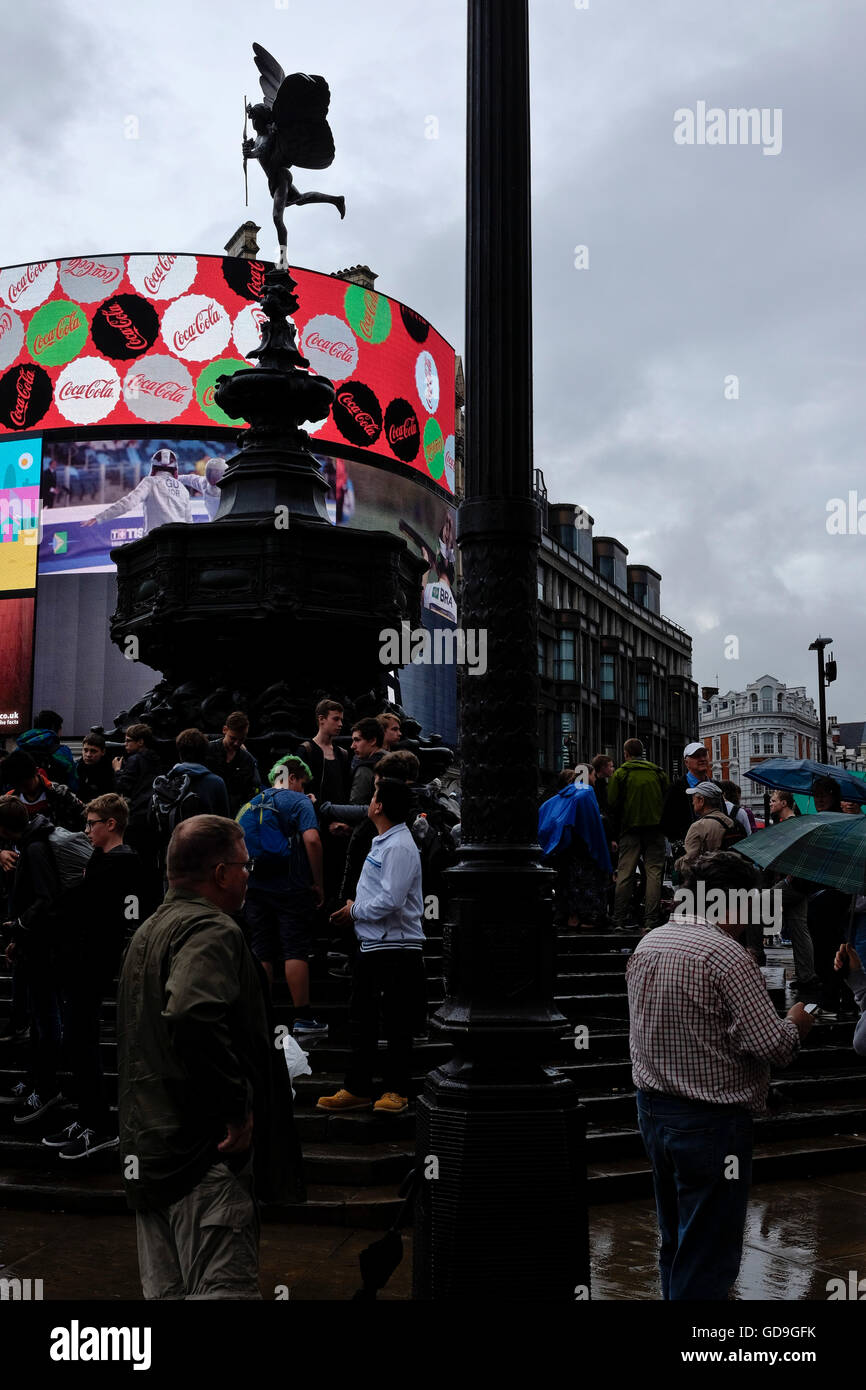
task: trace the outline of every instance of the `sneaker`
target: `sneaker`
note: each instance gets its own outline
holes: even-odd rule
[[[393,1092],[386,1092],[374,1104],[374,1112],[382,1114],[400,1114],[408,1108],[408,1099]]]
[[[335,1095],[320,1097],[317,1103],[317,1108],[331,1112],[338,1112],[368,1108],[371,1103],[372,1097],[359,1097],[342,1088]]]
[[[35,1091],[29,1094],[21,1105],[19,1109],[13,1116],[13,1123],[21,1125],[32,1123],[42,1118],[49,1109],[63,1101],[63,1095],[59,1093],[43,1100]]]
[[[51,1148],[61,1149],[77,1139],[82,1131],[82,1126],[76,1121],[67,1126],[65,1129],[52,1135],[43,1137],[42,1144]]]
[[[119,1136],[106,1134],[98,1135],[92,1129],[84,1128],[77,1137],[73,1139],[59,1150],[60,1159],[73,1160],[87,1157],[99,1151],[119,1147]]]
[[[29,1083],[25,1081],[21,1081],[14,1086],[10,1091],[0,1096],[0,1105],[20,1105],[27,1097],[31,1089]]]
[[[344,964],[330,968],[328,972],[329,976],[340,979],[348,979],[352,977],[353,969],[351,961],[347,958]]]
[[[318,1020],[306,1018],[297,1018],[293,1026],[293,1036],[300,1041],[319,1036],[327,1036],[329,1029],[328,1024],[319,1022]]]

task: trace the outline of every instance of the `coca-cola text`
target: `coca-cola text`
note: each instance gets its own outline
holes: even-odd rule
[[[48,262],[36,262],[26,267],[25,271],[17,281],[11,283],[7,291],[7,296],[11,303],[15,303],[48,267]]]
[[[175,331],[173,338],[175,349],[179,351],[212,328],[218,325],[222,319],[222,312],[220,308],[214,301],[210,301],[206,309],[199,310],[194,321],[185,328]]]
[[[26,422],[27,406],[31,396],[35,379],[35,370],[31,368],[20,368],[16,382],[16,403],[9,416],[14,427],[23,428]]]

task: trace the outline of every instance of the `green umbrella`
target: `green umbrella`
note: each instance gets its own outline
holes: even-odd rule
[[[866,890],[866,817],[827,812],[819,814],[789,818],[779,824],[757,832],[735,846],[736,851],[759,866],[834,888],[849,894],[863,894]]]

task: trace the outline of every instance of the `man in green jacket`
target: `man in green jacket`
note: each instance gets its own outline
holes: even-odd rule
[[[645,928],[649,930],[659,924],[659,908],[666,849],[665,837],[660,824],[669,779],[660,767],[645,759],[643,744],[636,737],[624,743],[625,762],[614,773],[609,782],[607,794],[609,813],[617,829],[616,837],[619,849],[614,908],[615,930],[628,930],[627,922],[632,899],[634,881],[638,858],[643,857],[645,884]]]
[[[299,1200],[299,1148],[294,1134],[290,1082],[282,1052],[275,1045],[260,970],[234,917],[244,902],[249,862],[241,827],[224,817],[201,815],[184,820],[173,833],[166,858],[169,888],[162,906],[135,932],[123,963],[118,994],[120,1152],[127,1198],[136,1213],[140,1275],[145,1299],[259,1299],[258,1274],[259,1220],[256,1195],[272,1201]]]

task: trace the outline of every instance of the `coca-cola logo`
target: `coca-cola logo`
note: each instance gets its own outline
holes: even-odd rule
[[[57,278],[57,262],[40,261],[24,266],[17,266],[0,272],[0,297],[8,307],[24,310],[35,308],[46,300],[55,286]]]
[[[169,253],[131,255],[127,260],[127,271],[130,283],[138,293],[150,299],[168,301],[186,292],[195,280],[198,265],[196,257]]]
[[[429,415],[435,414],[438,408],[440,395],[439,380],[438,373],[434,359],[429,351],[423,351],[418,355],[415,372],[416,388],[422,405]]]
[[[0,313],[0,373],[19,358],[24,341],[24,330],[22,322],[18,314],[7,308],[1,308]]]
[[[107,293],[119,290],[124,272],[123,257],[76,257],[60,261],[60,282],[65,294],[78,303],[92,303],[103,299]]]
[[[425,342],[429,334],[430,326],[427,320],[405,305],[400,305],[400,311],[402,320],[408,334],[416,343],[421,344]]]
[[[169,350],[186,359],[196,361],[207,361],[219,355],[228,344],[231,332],[231,323],[225,310],[215,299],[196,294],[182,296],[171,303],[165,311],[162,323],[162,338]]]
[[[20,431],[30,429],[43,418],[50,406],[52,398],[52,384],[49,375],[41,366],[31,363],[24,363],[10,369],[0,379],[0,420],[9,430]]]
[[[409,402],[401,398],[396,398],[389,405],[385,414],[385,438],[392,452],[403,462],[411,462],[417,457],[420,441],[420,431],[419,424],[415,411]]]
[[[68,362],[80,352],[86,343],[89,327],[85,311],[78,305],[62,299],[49,301],[33,313],[27,332],[27,343],[30,356],[45,365],[56,366]]]
[[[104,356],[118,360],[127,360],[141,355],[153,345],[159,332],[159,320],[155,308],[139,295],[119,294],[103,302],[94,313],[91,336],[95,346]]]
[[[107,418],[114,409],[120,397],[120,378],[112,364],[96,356],[75,358],[63,368],[57,379],[55,393],[57,409],[64,418],[75,424],[90,423]]]
[[[264,262],[238,257],[225,257],[222,261],[223,275],[227,285],[236,294],[248,300],[260,299],[264,291],[265,276],[269,267]]]
[[[193,385],[192,378],[185,364],[166,354],[155,354],[135,363],[128,371],[123,384],[123,396],[130,413],[142,420],[157,422],[175,419],[182,414],[192,399]]]
[[[332,409],[334,422],[339,431],[348,441],[357,446],[368,447],[375,443],[382,431],[382,410],[375,393],[363,383],[351,380],[339,388]]]
[[[336,382],[350,377],[357,367],[358,357],[358,345],[354,335],[345,321],[333,315],[322,314],[314,317],[307,324],[301,336],[301,348],[313,371]]]

